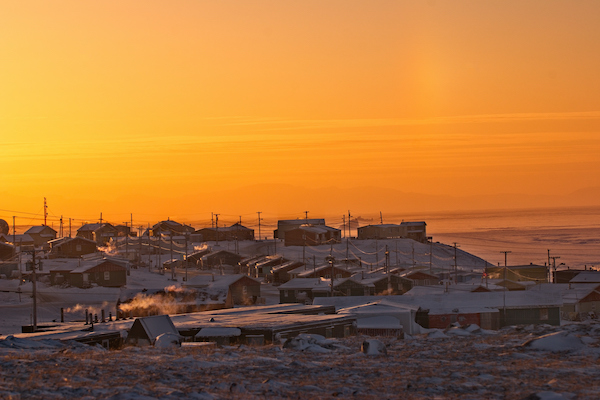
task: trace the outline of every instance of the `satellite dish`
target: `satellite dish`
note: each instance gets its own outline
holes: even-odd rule
[[[7,235],[9,232],[9,225],[5,220],[1,219],[0,220],[0,233],[3,234]]]

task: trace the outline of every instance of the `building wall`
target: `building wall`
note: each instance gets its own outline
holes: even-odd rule
[[[85,240],[79,240],[75,237],[74,239],[64,242],[56,247],[51,251],[52,255],[56,257],[78,258],[84,255],[93,253],[97,251],[97,244],[89,242]]]
[[[237,305],[242,305],[255,304],[257,299],[260,297],[260,293],[261,283],[247,277],[242,277],[242,278],[230,286],[231,291],[234,304]]]

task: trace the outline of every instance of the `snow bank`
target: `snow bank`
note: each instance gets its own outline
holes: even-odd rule
[[[580,350],[586,346],[579,337],[571,333],[563,331],[548,334],[534,339],[530,339],[522,345],[532,349],[556,352],[567,352]]]

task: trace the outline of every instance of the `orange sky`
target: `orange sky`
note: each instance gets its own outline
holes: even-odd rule
[[[544,206],[568,204],[574,191],[600,186],[600,23],[600,3],[595,1],[321,1],[36,1],[6,0],[0,3],[0,218],[11,218],[15,211],[37,213],[46,196],[54,214],[92,219],[100,213],[120,223],[132,212],[148,222],[168,217],[189,220],[208,219],[211,212],[248,215],[256,211],[289,216],[305,211],[339,213],[353,207],[358,214],[408,210],[503,206],[504,200],[493,201],[494,195],[517,194],[530,199],[510,206],[540,204],[532,196],[546,196]],[[469,202],[444,202],[445,196],[470,198]]]

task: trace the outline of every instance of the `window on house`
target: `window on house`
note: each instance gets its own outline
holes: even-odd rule
[[[286,297],[288,297],[288,291],[286,290],[283,291],[283,296]]]
[[[246,295],[247,293],[247,286],[243,286],[242,289],[243,294]]]
[[[548,309],[540,309],[540,320],[548,320],[549,318],[549,316]]]
[[[110,280],[110,273],[109,271],[105,271],[104,274],[104,280]]]
[[[81,245],[77,244],[79,245],[76,245],[76,251],[78,251],[78,252],[82,250]]]

